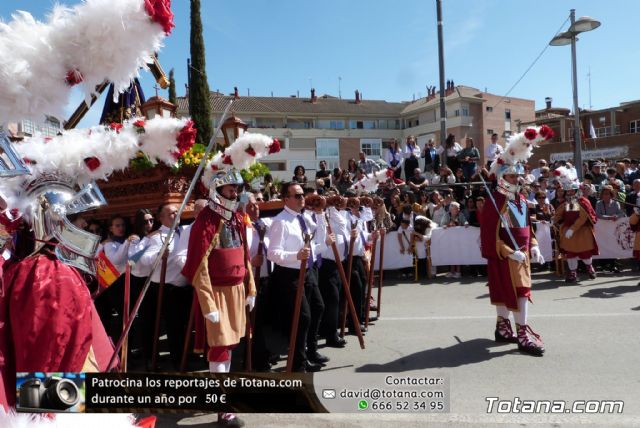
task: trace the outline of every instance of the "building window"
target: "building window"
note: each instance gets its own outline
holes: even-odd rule
[[[493,112],[493,107],[489,106],[486,107],[486,112]]]
[[[640,132],[640,120],[633,120],[635,121],[630,121],[629,130],[630,133],[636,133]]]
[[[360,150],[365,153],[366,156],[372,158],[377,159],[381,157],[382,145],[382,139],[360,139]]]
[[[511,110],[509,109],[505,109],[505,120],[511,120]]]
[[[344,124],[345,126],[344,120],[340,120],[333,119],[329,120],[318,120],[317,123],[317,128],[322,129],[344,129]]]
[[[596,128],[595,129],[597,138],[606,137],[620,134],[620,126],[618,125],[613,128],[609,126]]]
[[[457,108],[454,112],[454,116],[457,117],[461,116],[460,115],[460,110],[458,109]]]
[[[320,159],[328,161],[327,162],[329,170],[335,168],[335,166],[339,165],[339,139],[322,139],[318,138],[320,139],[316,139],[316,159],[320,160]]]
[[[349,128],[352,129],[376,129],[376,120],[350,120],[349,123]]]
[[[469,115],[469,110],[468,106],[463,106],[461,110],[462,110],[462,116],[468,117]]]
[[[494,134],[494,130],[492,129],[487,129],[487,134],[490,136]]]
[[[267,162],[262,162],[271,172],[282,171],[286,171],[286,162],[282,161],[283,162],[271,162],[265,161]]]

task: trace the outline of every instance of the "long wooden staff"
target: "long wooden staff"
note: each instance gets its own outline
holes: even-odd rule
[[[162,256],[162,261],[160,275],[160,280],[157,299],[156,316],[155,321],[152,354],[152,371],[156,371],[157,367],[157,360],[159,340],[161,316],[164,290],[166,275],[168,251],[165,251]]]
[[[372,290],[374,281],[375,263],[376,252],[377,240],[377,233],[373,239],[368,277],[367,286],[367,295],[365,303],[366,307],[365,318],[365,326],[367,329],[369,325],[370,309],[370,304],[372,296]]]
[[[358,337],[361,349],[365,349],[364,339],[360,328],[360,324],[357,316],[352,298],[350,293],[349,286],[344,269],[342,265],[335,240],[332,244],[332,248],[338,271],[344,286],[345,297],[347,301],[349,310],[351,314],[351,318]],[[328,213],[325,213],[326,217],[328,234],[333,234],[329,219]]]
[[[130,305],[130,289],[131,267],[130,262],[127,260],[125,271],[124,295],[123,302],[123,312],[122,316],[123,328],[123,335],[125,330],[128,320]],[[126,337],[122,347],[121,358],[121,372],[127,372],[128,341],[128,337]]]
[[[376,313],[378,318],[380,317],[381,309],[382,284],[383,282],[384,251],[385,235],[385,228],[381,228],[380,231],[381,236],[380,237],[381,241],[380,248],[380,256],[379,273],[378,290],[377,303],[376,307],[377,307]]]
[[[194,291],[190,312],[188,320],[188,324],[185,333],[185,339],[183,344],[183,348],[180,366],[180,370],[181,372],[185,371],[187,363],[188,352],[190,340],[195,320],[194,319],[196,311],[196,305],[198,305],[197,295]]]
[[[295,299],[294,304],[294,310],[292,318],[292,322],[286,368],[286,373],[291,373],[293,368],[293,360],[298,329],[298,326],[301,308],[301,304],[303,295],[308,259],[304,259],[300,261],[300,267]],[[309,234],[305,234],[304,241],[304,248],[308,248],[310,243],[311,238]]]
[[[356,230],[357,222],[351,224],[351,228],[352,234],[350,238],[348,257],[347,281],[348,283],[347,287],[350,291],[351,284],[353,261],[353,256],[355,241],[356,238],[353,235],[353,230]],[[346,327],[347,311],[347,303],[346,298],[342,304],[341,311],[342,317],[341,322],[341,326],[340,337],[344,337]]]

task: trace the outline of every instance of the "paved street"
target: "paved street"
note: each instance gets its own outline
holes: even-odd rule
[[[321,349],[331,360],[326,369],[348,374],[355,372],[391,372],[409,375],[445,375],[451,378],[451,413],[439,415],[375,415],[353,414],[318,415],[242,415],[248,426],[388,426],[421,426],[424,422],[491,425],[497,422],[561,424],[570,425],[585,422],[607,425],[640,425],[640,341],[637,334],[640,321],[640,290],[637,273],[626,270],[626,275],[601,274],[595,281],[584,280],[577,285],[568,285],[551,274],[535,273],[533,300],[530,310],[529,324],[543,337],[547,350],[545,357],[539,358],[519,354],[515,345],[493,343],[495,313],[488,300],[488,290],[482,281],[467,279],[453,281],[442,277],[427,284],[388,283],[383,289],[381,317],[365,336],[366,350],[360,351],[356,337],[350,335],[347,349]],[[505,399],[588,400],[625,400],[623,415],[579,415],[523,414],[511,415],[487,414],[487,395]],[[181,418],[180,425],[197,425],[212,420],[209,415]],[[177,416],[167,417],[162,426],[172,426]]]

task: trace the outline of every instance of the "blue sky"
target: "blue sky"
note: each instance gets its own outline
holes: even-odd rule
[[[327,0],[320,2],[293,0],[201,0],[207,59],[207,73],[211,89],[229,93],[237,85],[241,94],[286,96],[298,93],[307,97],[312,84],[320,94],[338,95],[339,79],[343,98],[352,98],[358,88],[365,98],[401,101],[425,95],[427,85],[438,85],[437,29],[435,0],[372,1],[368,0]],[[589,108],[589,87],[587,73],[591,72],[591,104],[595,110],[640,98],[640,87],[637,83],[640,47],[634,35],[640,10],[640,2],[633,0],[594,1],[532,0],[443,0],[446,78],[503,96],[544,48],[569,15],[569,9],[576,8],[577,17],[588,15],[602,21],[602,27],[580,36],[577,49],[579,100],[580,107]],[[534,99],[538,108],[543,108],[545,96],[552,96],[554,106],[572,107],[570,46],[548,48],[535,65],[512,92],[510,96]],[[175,14],[176,27],[159,56],[165,70],[175,68],[178,95],[183,95],[186,78],[186,61],[189,54],[189,0],[174,0],[172,8]],[[15,9],[27,10],[41,20],[54,2],[50,0],[14,0],[0,3],[0,17],[6,21]],[[143,83],[147,96],[154,95],[153,79],[144,72]],[[100,104],[80,125],[86,126],[98,122]],[[76,94],[67,109],[71,112],[81,99]],[[59,0],[64,4],[77,4],[77,0]]]

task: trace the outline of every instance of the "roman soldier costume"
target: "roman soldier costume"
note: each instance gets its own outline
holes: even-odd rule
[[[497,342],[517,343],[522,352],[538,356],[543,355],[544,349],[540,336],[535,333],[527,323],[527,313],[531,292],[531,262],[544,263],[530,223],[527,202],[521,192],[519,180],[524,171],[524,162],[532,155],[532,147],[552,136],[552,131],[547,127],[538,128],[531,128],[510,138],[507,148],[492,164],[491,171],[497,181],[497,188],[489,194],[490,203],[486,205],[482,213],[481,230],[481,244],[482,254],[487,261],[490,301],[496,308],[498,317],[494,336]],[[516,324],[517,334],[513,332],[509,318],[509,312],[513,312]]]

